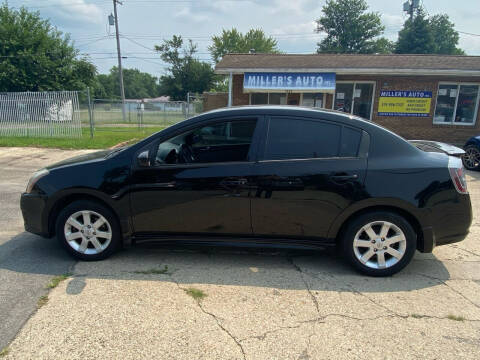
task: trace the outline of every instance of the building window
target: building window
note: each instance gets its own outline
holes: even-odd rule
[[[302,100],[302,106],[317,108],[323,108],[324,106],[324,93],[303,93]]]
[[[263,105],[268,104],[268,93],[252,93],[250,96],[250,104],[253,105]]]
[[[449,83],[447,84],[439,84],[435,113],[433,122],[439,124],[470,125],[474,125],[477,114],[479,99],[479,84],[455,84]]]
[[[367,119],[371,119],[372,108],[373,106],[374,83],[370,82],[344,82],[346,83],[337,82],[335,97],[333,104],[333,109],[336,110],[341,111],[362,117]]]
[[[250,96],[250,104],[253,105],[264,105],[268,104],[275,105],[286,105],[286,93],[252,93]]]

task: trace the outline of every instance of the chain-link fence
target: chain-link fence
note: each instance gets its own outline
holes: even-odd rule
[[[5,137],[70,137],[74,138],[82,135],[78,93],[77,91],[57,91],[53,92],[22,92],[0,93],[0,136]]]
[[[133,127],[166,127],[174,124],[201,113],[203,108],[203,102],[199,99],[189,103],[178,101],[157,101],[148,99],[144,100],[127,100],[125,104],[125,120],[123,117],[122,106],[122,102],[118,100],[104,99],[92,99],[89,110],[88,104],[81,109],[82,126],[93,126],[95,131],[103,127],[115,128],[119,129]]]
[[[0,93],[0,128],[1,144],[19,143],[8,139],[21,137],[31,139],[42,138],[42,141],[27,141],[23,143],[43,145],[49,138],[53,139],[50,143],[55,143],[59,139],[65,139],[63,146],[67,146],[71,138],[83,139],[87,147],[94,147],[94,143],[101,147],[101,141],[105,141],[106,146],[116,141],[120,142],[134,139],[138,139],[201,113],[203,109],[203,101],[201,96],[189,95],[187,102],[177,101],[164,101],[157,99],[127,100],[125,104],[125,118],[122,110],[122,102],[117,99],[92,99],[88,90],[84,91],[28,92],[6,93]]]

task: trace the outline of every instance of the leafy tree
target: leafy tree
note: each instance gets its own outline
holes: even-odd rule
[[[424,10],[420,7],[416,12],[415,17],[406,21],[403,28],[399,33],[399,37],[396,46],[395,53],[412,54],[456,54],[460,55],[464,54],[463,50],[457,48],[459,37],[458,32],[454,29],[454,25],[446,14],[432,16],[431,18],[426,17]]]
[[[429,22],[433,37],[435,46],[434,53],[437,54],[441,54],[464,55],[465,53],[463,50],[457,47],[459,40],[459,33],[455,29],[455,25],[450,20],[447,14],[439,14],[431,17]]]
[[[0,7],[0,91],[38,91],[61,90],[80,90],[95,83],[96,67],[84,58],[79,58],[78,50],[74,48],[68,35],[64,35],[50,24],[49,20],[45,20],[40,17],[39,12],[29,12],[24,6],[17,10],[9,7],[5,1]]]
[[[209,63],[198,60],[194,55],[197,51],[197,47],[190,39],[185,47],[184,42],[181,36],[174,35],[171,40],[164,40],[163,45],[156,45],[155,50],[159,52],[162,60],[170,65],[169,70],[170,74],[161,76],[160,81],[160,88],[163,93],[168,95],[174,100],[185,100],[188,92],[201,93],[210,89],[214,83],[215,75],[212,68]]]
[[[382,37],[373,42],[372,46],[367,49],[369,49],[368,53],[383,54],[390,54],[395,52],[396,44],[395,42],[391,41],[384,37]]]
[[[279,53],[278,44],[274,38],[266,36],[263,30],[259,29],[250,29],[247,33],[243,34],[233,27],[231,30],[223,30],[221,35],[212,37],[213,44],[208,48],[214,61],[218,63],[225,54],[232,53],[247,53],[252,49],[257,53]]]
[[[423,9],[419,8],[416,13],[415,17],[406,21],[402,30],[400,30],[396,48],[396,53],[411,54],[429,54],[434,53],[435,46],[434,43],[434,38],[430,26],[429,21],[426,17]]]
[[[365,0],[327,0],[326,4],[322,9],[323,15],[316,21],[317,25],[316,32],[325,32],[328,36],[318,44],[317,53],[362,53],[387,52],[392,49],[387,39],[383,38],[378,39],[385,29],[381,22],[380,14],[373,12],[367,12],[368,6]]]
[[[148,73],[142,72],[137,69],[123,69],[123,73],[125,90],[125,97],[128,99],[132,99],[151,98],[161,96],[159,87],[158,78]],[[119,81],[119,75],[118,68],[114,66],[110,70],[109,74],[99,74],[96,78],[96,83],[94,87],[95,98],[112,99],[120,99]]]

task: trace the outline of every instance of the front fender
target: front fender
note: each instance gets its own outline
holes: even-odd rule
[[[129,197],[128,192],[124,192],[123,196],[110,196],[98,190],[89,188],[67,188],[59,191],[49,196],[45,209],[42,216],[42,220],[48,227],[50,233],[52,233],[53,228],[56,218],[61,208],[72,201],[79,200],[95,200],[107,206],[118,218],[124,240],[130,238],[132,231],[130,219],[130,214]]]

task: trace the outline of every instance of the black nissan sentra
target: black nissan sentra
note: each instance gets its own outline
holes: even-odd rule
[[[55,236],[71,254],[82,260],[99,260],[134,242],[153,240],[214,243],[261,244],[266,246],[319,247],[335,244],[341,248],[346,259],[357,269],[369,275],[382,276],[394,274],[410,263],[415,251],[430,252],[436,246],[460,241],[467,236],[472,219],[472,210],[461,160],[457,157],[464,151],[446,144],[419,141],[409,142],[376,124],[343,113],[282,106],[224,108],[209,112],[174,125],[129,147],[97,152],[67,160],[42,169],[34,174],[20,200],[26,231],[48,237]]]

